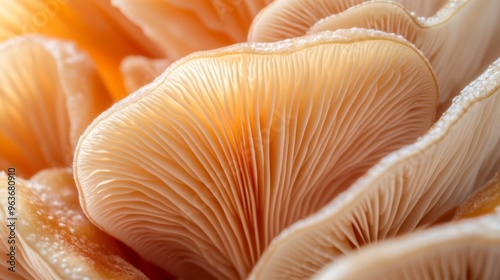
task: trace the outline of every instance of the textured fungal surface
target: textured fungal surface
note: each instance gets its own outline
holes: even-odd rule
[[[97,115],[111,104],[111,100],[107,93],[94,65],[86,54],[79,49],[72,43],[44,37],[27,36],[8,40],[0,45],[0,165],[0,169],[5,171],[13,165],[18,169],[18,176],[28,177],[45,168],[71,166],[75,146],[81,134]]]
[[[35,34],[41,34],[55,38],[71,41],[86,51],[96,65],[97,71],[110,95],[116,100],[123,98],[126,94],[119,68],[122,59],[131,54],[155,57],[161,54],[160,48],[153,44],[141,30],[131,22],[117,9],[112,6],[110,0],[22,0],[18,1],[0,0],[0,19],[0,41],[8,40],[16,36],[23,38]]]
[[[253,22],[248,35],[248,40],[255,42],[273,42],[304,35],[310,27],[320,20],[331,15],[340,13],[354,6],[364,2],[367,0],[275,0],[258,14]],[[423,0],[419,1],[407,0],[394,0],[394,2],[401,4],[414,13],[419,16],[432,16],[447,0]]]
[[[500,113],[498,109],[500,105],[500,60],[496,60],[489,69],[462,91],[450,108],[428,132],[414,143],[388,155],[338,197],[314,215],[296,223],[274,239],[253,270],[250,279],[270,279],[282,277],[296,279],[308,279],[325,265],[368,244],[380,241],[430,225],[448,212],[453,210],[478,188],[482,186],[500,167]]]
[[[93,225],[86,217],[79,206],[77,189],[74,184],[72,173],[70,169],[48,169],[38,173],[29,181],[16,178],[5,173],[0,173],[0,184],[7,185],[9,181],[15,180],[16,203],[14,219],[4,211],[0,211],[0,219],[2,223],[10,226],[1,226],[2,236],[14,236],[14,243],[1,242],[0,251],[4,256],[13,251],[16,257],[15,266],[17,270],[14,274],[6,269],[12,265],[7,262],[2,262],[0,276],[4,279],[12,279],[17,276],[28,279],[148,279],[144,274],[127,262],[116,241]],[[7,209],[7,192],[1,192],[0,197],[0,204],[3,209]],[[15,246],[14,251],[9,246]]]
[[[138,279],[251,280],[296,279],[500,279],[499,251],[500,175],[500,0],[0,0],[0,225],[0,280]]]
[[[409,235],[369,246],[328,266],[312,279],[356,279],[360,280],[387,279],[498,279],[500,275],[496,260],[500,257],[500,212],[465,221],[449,223],[435,228],[413,233]]]
[[[383,33],[363,30],[349,30],[334,33],[326,32],[275,44],[242,44],[215,51],[198,53],[176,63],[154,82],[116,105],[96,119],[81,138],[76,154],[74,169],[83,207],[91,219],[107,232],[128,244],[146,258],[183,278],[245,278],[273,237],[295,221],[313,213],[341,192],[386,154],[414,141],[432,125],[437,101],[437,85],[429,65],[420,52],[403,39]]]
[[[445,5],[434,15],[430,17],[417,17],[412,11],[397,3],[376,1],[365,2],[342,13],[330,16],[319,21],[308,31],[312,33],[327,30],[334,30],[353,27],[379,30],[400,35],[414,44],[429,60],[435,72],[439,84],[441,113],[449,107],[453,98],[468,84],[485,70],[494,60],[500,56],[500,45],[495,38],[500,30],[500,1],[492,0],[463,0],[459,1],[451,1]]]

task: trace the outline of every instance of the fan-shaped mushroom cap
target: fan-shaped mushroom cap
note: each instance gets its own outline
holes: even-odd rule
[[[344,279],[357,280],[368,279],[372,280],[381,279],[385,280],[416,279],[500,279],[500,268],[498,264],[500,257],[500,212],[495,215],[490,215],[470,220],[450,223],[430,229],[365,247],[349,256],[345,257],[325,268],[313,278],[317,279]]]
[[[16,172],[0,173],[0,182],[2,186],[10,186],[9,181],[14,181],[14,193],[9,193],[2,187],[0,194],[0,204],[3,211],[0,212],[0,219],[3,225],[0,230],[4,241],[13,240],[15,242],[1,242],[0,252],[4,257],[13,251],[15,255],[15,270],[20,270],[13,272],[7,270],[12,264],[2,260],[1,279],[13,279],[20,271],[24,279],[148,279],[141,272],[126,262],[120,252],[115,240],[96,228],[84,215],[78,203],[78,193],[75,187],[71,170],[67,169],[51,169],[37,173],[29,182],[11,175]],[[8,196],[14,197],[15,205],[13,210],[4,211],[8,209]]]
[[[75,156],[75,177],[81,193],[81,203],[89,217],[106,231],[129,245],[150,260],[183,278],[244,278],[272,238],[291,223],[312,213],[330,200],[387,153],[413,141],[427,130],[433,121],[438,89],[430,67],[420,52],[403,39],[383,33],[360,30],[348,30],[331,33],[323,33],[274,44],[242,44],[214,51],[197,53],[176,63],[152,83],[116,105],[96,119],[80,140]]]
[[[125,93],[122,78],[119,71],[119,65],[124,57],[130,55],[142,55],[150,57],[154,57],[161,54],[160,50],[143,34],[139,28],[127,20],[125,16],[112,6],[109,0],[104,1],[100,0],[24,0],[18,1],[0,0],[0,17],[2,21],[0,28],[0,42],[18,35],[27,36],[33,34],[42,34],[75,41],[79,46],[87,51],[92,59],[96,63],[97,69],[111,95],[116,99],[124,97]]]
[[[433,127],[429,132],[413,144],[391,154],[383,159],[336,199],[316,214],[293,225],[274,239],[262,256],[251,274],[251,279],[299,279],[308,278],[329,262],[353,251],[364,245],[408,232],[431,223],[460,204],[500,168],[500,126],[500,60],[497,60],[487,71],[462,91],[450,108]]]
[[[327,30],[334,30],[353,27],[375,29],[390,33],[401,35],[414,44],[428,58],[435,72],[439,84],[441,112],[448,108],[453,97],[490,65],[493,61],[488,59],[492,56],[496,58],[500,56],[500,43],[490,48],[492,40],[500,34],[500,0],[461,0],[459,1],[451,1],[442,8],[435,16],[428,18],[418,18],[407,10],[402,5],[395,3],[370,1],[354,7],[340,14],[331,16],[320,21],[309,30],[310,33]]]
[[[207,50],[229,45],[238,42],[246,41],[247,31],[255,14],[272,0],[160,0],[139,1],[135,0],[112,0],[113,5],[117,7],[126,15],[143,29],[145,33],[163,49],[168,58],[174,61],[194,51]]]
[[[366,0],[276,0],[258,13],[252,24],[248,36],[248,41],[261,42],[273,42],[305,35],[308,29],[321,19],[331,15],[339,13]],[[410,10],[415,12],[420,16],[429,16],[434,14],[447,0],[422,0],[418,1],[410,0],[393,0],[402,4]]]
[[[75,146],[80,135],[96,116],[110,105],[111,101],[93,65],[87,55],[79,51],[74,44],[46,38],[26,36],[9,40],[0,45],[0,114],[0,170],[5,170],[10,166],[16,166],[19,175],[27,177],[42,169],[59,166],[71,166]]]
[[[485,186],[477,191],[470,197],[457,209],[455,214],[454,219],[460,219],[474,217],[482,215],[496,211],[500,211],[500,173],[497,173],[495,177],[488,182]]]

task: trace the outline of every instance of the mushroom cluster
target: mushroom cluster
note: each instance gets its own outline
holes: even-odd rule
[[[2,0],[0,27],[0,220],[8,226],[1,227],[2,279],[496,279],[500,277],[500,174],[500,74],[500,0],[403,0],[381,1],[341,0],[153,0],[30,0],[16,1]]]

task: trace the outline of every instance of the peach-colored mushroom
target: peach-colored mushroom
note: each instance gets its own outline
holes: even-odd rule
[[[261,11],[256,17],[251,26],[248,36],[248,41],[261,42],[273,42],[305,35],[308,29],[321,19],[328,16],[342,12],[355,5],[365,2],[367,0],[276,0]],[[417,1],[411,0],[394,0],[420,16],[432,16],[447,0],[421,0]]]
[[[126,94],[119,68],[122,59],[129,55],[141,55],[149,57],[158,57],[162,51],[146,37],[136,25],[131,22],[117,9],[111,5],[110,0],[22,0],[18,1],[0,0],[0,42],[16,36],[28,36],[38,34],[42,34],[46,36],[56,37],[62,40],[72,40],[89,54],[110,95],[116,100],[123,98]]]
[[[15,203],[11,211],[0,211],[0,219],[2,225],[0,232],[5,242],[0,242],[0,253],[4,256],[8,256],[8,261],[2,260],[0,268],[0,278],[5,279],[129,279],[133,280],[148,279],[144,274],[127,262],[116,241],[112,238],[96,228],[83,214],[78,202],[78,194],[74,184],[73,177],[70,169],[50,169],[41,171],[28,181],[19,178],[12,167],[7,173],[0,172],[0,185],[5,186],[14,186],[12,194],[3,189],[0,193],[0,203],[2,210],[8,209],[8,197],[14,197]],[[7,244],[7,240],[14,241]]]
[[[392,153],[383,159],[343,193],[317,213],[292,225],[273,240],[253,270],[250,279],[304,279],[309,278],[325,265],[368,244],[380,241],[430,225],[454,209],[487,180],[492,177],[495,171],[500,169],[500,129],[500,64],[500,58],[483,74],[463,90],[448,110],[426,134],[413,144]]]
[[[19,176],[28,177],[45,168],[71,166],[74,149],[81,134],[96,116],[111,104],[111,100],[93,64],[88,56],[71,43],[43,37],[27,36],[10,39],[0,45],[0,115],[0,170],[6,170],[11,166],[16,166]]]
[[[75,156],[75,176],[81,195],[82,206],[90,218],[104,230],[126,243],[146,258],[182,278],[195,279],[233,279],[245,277],[273,238],[294,221],[308,216],[327,203],[386,154],[414,141],[432,125],[437,101],[437,84],[427,61],[417,49],[401,38],[383,33],[364,30],[346,30],[317,34],[273,44],[241,44],[213,51],[197,53],[177,62],[152,83],[120,102],[96,119],[81,138]]]
[[[417,17],[398,3],[387,2],[369,1],[354,7],[340,14],[328,17],[315,24],[309,31],[310,33],[354,27],[374,29],[403,36],[421,50],[429,60],[436,74],[440,91],[440,106],[439,115],[447,109],[451,103],[452,98],[458,94],[461,90],[488,67],[496,58],[500,57],[500,42],[496,42],[494,38],[500,34],[500,1],[494,0],[463,0],[459,1],[450,1],[432,17]]]
[[[497,213],[466,221],[448,223],[444,225],[368,246],[326,267],[312,279],[318,280],[341,279],[360,280],[441,279],[500,279],[500,268],[497,263],[500,256],[500,212]]]

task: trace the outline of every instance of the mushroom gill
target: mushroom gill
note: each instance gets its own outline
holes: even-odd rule
[[[0,173],[0,182],[3,186],[7,186],[9,181],[14,180],[15,184],[14,194],[15,200],[14,210],[0,211],[0,220],[3,225],[0,229],[1,236],[14,242],[1,242],[0,249],[1,256],[9,256],[14,252],[15,258],[14,264],[2,260],[0,276],[4,279],[55,279],[148,279],[144,274],[127,262],[115,240],[98,229],[85,217],[78,203],[78,195],[70,169],[47,169],[36,174],[28,181],[3,172]],[[8,209],[8,191],[1,191],[0,196],[0,204],[2,209]],[[15,272],[7,270],[10,266]]]
[[[385,32],[398,34],[414,44],[429,60],[437,77],[440,93],[440,113],[444,112],[449,106],[453,97],[462,89],[485,70],[492,62],[491,57],[500,58],[500,45],[495,40],[500,31],[500,1],[494,0],[463,0],[459,1],[450,1],[432,17],[417,17],[398,3],[370,1],[353,7],[342,13],[325,18],[314,25],[309,31],[310,33],[355,27],[380,30]]]
[[[272,239],[290,224],[313,213],[327,203],[386,154],[414,141],[432,126],[437,99],[437,84],[427,61],[418,50],[405,40],[385,33],[362,30],[344,30],[321,33],[272,44],[244,43],[213,51],[199,52],[177,62],[152,83],[120,102],[97,118],[82,136],[75,154],[74,171],[83,209],[95,224],[136,250],[144,257],[180,277],[188,279],[229,279],[244,278]]]
[[[94,66],[87,55],[83,53],[72,43],[42,37],[26,36],[11,39],[0,44],[0,93],[0,128],[0,170],[6,170],[10,166],[16,166],[20,176],[28,177],[45,168],[71,166],[73,153],[79,137],[94,118],[112,103]]]
[[[252,24],[248,36],[248,41],[259,42],[273,42],[305,35],[308,29],[321,19],[328,16],[342,12],[355,5],[365,2],[367,0],[275,0],[258,14]],[[417,1],[411,0],[393,0],[402,4],[409,10],[414,12],[420,16],[432,16],[447,0],[421,0]]]
[[[327,279],[373,280],[428,279],[500,279],[500,268],[497,263],[500,258],[500,212],[473,219],[448,223],[437,227],[368,246],[341,259],[325,268],[312,278],[316,280]]]
[[[328,263],[356,250],[364,245],[400,235],[431,224],[460,204],[500,168],[500,94],[500,58],[484,73],[461,92],[448,110],[424,136],[414,143],[388,155],[333,201],[315,214],[294,224],[274,239],[262,256],[252,272],[250,279],[304,279],[310,277]]]

